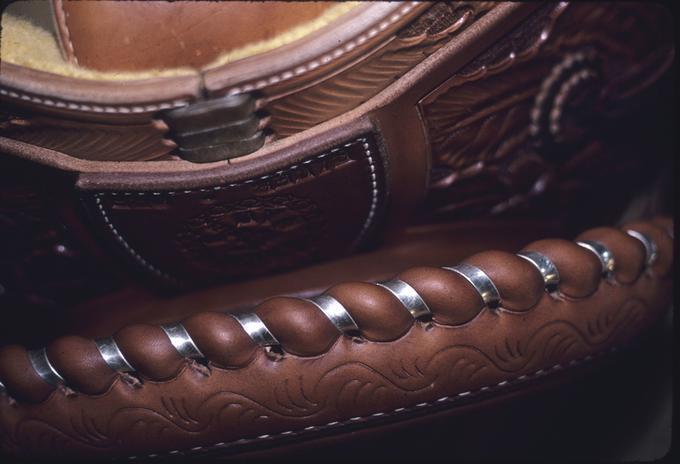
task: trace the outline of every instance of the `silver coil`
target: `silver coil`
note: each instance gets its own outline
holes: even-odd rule
[[[645,250],[646,257],[645,258],[645,265],[648,267],[652,266],[656,261],[658,256],[658,250],[655,242],[649,237],[645,234],[634,230],[626,230],[626,233],[631,237],[635,238],[641,242]]]
[[[330,295],[320,295],[308,300],[320,309],[323,313],[340,332],[344,334],[351,332],[357,332],[359,329],[356,323],[352,317],[342,304]]]
[[[43,380],[52,385],[56,386],[64,383],[64,380],[52,365],[48,358],[45,348],[34,350],[28,352],[29,361],[36,372]]]
[[[500,293],[491,279],[480,269],[471,265],[463,263],[453,267],[445,267],[443,268],[457,273],[463,277],[473,286],[480,296],[485,306],[491,309],[494,309],[500,306],[501,302]]]
[[[535,267],[542,276],[546,290],[550,292],[556,291],[559,285],[560,279],[559,271],[553,262],[546,256],[537,252],[528,251],[526,252],[521,252],[517,254],[519,257],[525,259]]]
[[[432,315],[431,311],[424,301],[414,288],[405,282],[398,279],[394,279],[389,281],[376,283],[380,286],[386,289],[392,293],[410,313],[414,319],[416,319]]]
[[[179,323],[172,325],[161,325],[162,330],[166,333],[171,343],[181,356],[188,358],[198,359],[204,357],[183,325]]]
[[[239,314],[231,314],[231,316],[235,318],[254,342],[261,346],[277,346],[281,344],[269,330],[261,319],[254,313],[241,313]]]
[[[110,337],[95,340],[95,343],[103,359],[112,370],[119,372],[133,372],[134,368],[130,364],[123,355],[114,339]]]
[[[600,262],[602,267],[602,275],[609,276],[615,271],[615,260],[612,253],[606,246],[599,242],[591,240],[585,240],[583,241],[577,241],[576,244],[594,253]]]

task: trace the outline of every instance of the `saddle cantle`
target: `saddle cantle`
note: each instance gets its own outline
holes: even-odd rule
[[[131,2],[53,0],[45,3],[16,2],[3,11],[0,72],[0,306],[15,313],[0,335],[0,436],[4,449],[21,456],[126,457],[220,456],[411,420],[539,385],[548,374],[571,369],[636,338],[669,306],[672,283],[672,219],[668,218],[670,78],[674,55],[672,18],[664,6],[638,3],[370,2]]]

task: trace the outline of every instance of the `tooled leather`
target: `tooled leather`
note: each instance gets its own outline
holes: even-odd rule
[[[99,224],[102,236],[142,272],[164,284],[175,286],[204,286],[219,279],[243,279],[335,257],[364,243],[374,226],[386,194],[381,156],[372,136],[366,134],[329,150],[313,155],[268,174],[232,183],[185,190],[132,191],[101,191],[83,194],[88,207]],[[153,231],[154,240],[149,240],[149,231]]]
[[[524,268],[525,261],[516,256],[481,253],[464,260],[495,276],[503,301],[515,302],[510,310],[503,302],[498,310],[484,309],[478,294],[432,284],[441,277],[441,269],[408,270],[396,276],[416,288],[433,312],[433,322],[412,322],[407,327],[386,317],[383,327],[372,327],[380,335],[374,339],[363,332],[362,312],[370,317],[371,309],[345,303],[343,293],[330,289],[358,323],[361,338],[343,336],[322,319],[305,316],[273,319],[266,314],[293,314],[307,304],[301,299],[272,299],[253,311],[267,319],[268,328],[280,340],[283,355],[275,355],[255,346],[233,322],[222,326],[216,321],[234,321],[227,314],[203,313],[182,321],[198,347],[208,356],[208,371],[187,360],[177,363],[171,347],[144,349],[157,335],[126,338],[120,332],[114,335],[125,355],[133,349],[139,353],[136,365],[141,386],[114,373],[107,387],[91,385],[88,393],[59,389],[45,394],[46,385],[40,378],[19,379],[15,366],[22,365],[23,347],[5,347],[0,355],[0,379],[17,402],[0,401],[0,423],[4,448],[20,454],[171,456],[307,433],[319,429],[365,421],[416,407],[435,407],[477,392],[493,390],[516,381],[539,378],[541,373],[564,369],[582,360],[624,344],[653,322],[669,302],[672,285],[672,242],[668,234],[668,224],[657,221],[622,226],[621,230],[646,227],[665,259],[642,271],[639,244],[628,241],[617,229],[603,228],[582,234],[620,252],[612,281],[601,279],[600,263],[576,244],[570,251],[564,241],[544,240],[527,245],[524,250],[539,251],[555,261],[563,281],[573,287],[553,295],[524,282],[540,279],[537,269]],[[52,349],[55,365],[80,364],[80,354],[63,345],[64,352]],[[80,370],[64,375],[67,386],[92,375],[88,362]],[[218,337],[227,342],[218,358],[211,358]],[[636,280],[625,283],[619,281],[635,269],[640,269]],[[367,284],[345,284],[360,295]],[[462,311],[470,315],[464,320],[452,320],[451,316]],[[388,311],[396,315],[406,310],[396,304]],[[124,330],[152,330],[139,325]],[[224,336],[224,332],[235,332],[238,336]]]
[[[459,32],[467,27],[492,8],[493,3],[473,3],[457,6],[441,17],[452,21],[444,31],[441,24],[432,24],[432,13],[415,18],[416,14],[428,9],[429,5],[410,2],[405,4],[395,13],[342,44],[308,61],[274,74],[236,85],[222,85],[220,76],[227,71],[217,70],[205,71],[200,79],[195,79],[196,87],[188,99],[164,97],[161,103],[154,101],[126,104],[120,102],[120,95],[115,96],[110,104],[75,101],[62,101],[63,95],[37,95],[33,92],[26,93],[16,88],[0,88],[0,95],[8,99],[23,115],[23,126],[8,125],[2,134],[35,145],[56,150],[78,158],[100,160],[159,160],[172,159],[175,145],[158,126],[156,111],[184,106],[203,94],[214,96],[252,92],[262,89],[271,105],[267,110],[276,115],[270,122],[270,129],[280,137],[288,136],[350,110],[376,94]],[[94,122],[112,114],[135,117],[139,125],[121,126],[112,121],[100,126]],[[58,1],[54,8],[59,13],[62,35],[68,33],[63,12]],[[35,121],[25,110],[26,104],[31,113],[46,112]],[[59,118],[68,118],[66,126],[50,114],[56,109]],[[133,144],[130,138],[145,138],[146,144]],[[348,59],[351,69],[345,69]]]
[[[432,179],[424,216],[446,220],[482,213],[502,214],[535,205],[544,206],[552,212],[563,205],[586,201],[606,205],[613,203],[608,192],[630,191],[630,185],[650,175],[649,167],[656,163],[639,164],[636,160],[641,143],[636,140],[645,130],[646,110],[633,110],[638,116],[631,116],[630,110],[669,67],[673,59],[674,49],[668,13],[663,6],[650,4],[572,3],[561,2],[543,5],[518,27],[466,65],[419,102],[432,148]],[[595,59],[583,65],[565,66],[568,61],[581,55],[594,55]],[[550,125],[541,121],[554,119],[559,122],[553,135]],[[558,91],[545,93],[557,76]],[[584,171],[593,181],[584,181]]]
[[[147,161],[162,158],[171,153],[178,145],[168,137],[168,127],[163,121],[154,119],[140,124],[105,124],[94,122],[75,121],[41,116],[33,117],[28,116],[12,118],[2,127],[2,135],[10,138],[71,155],[78,158],[94,160]]]
[[[328,120],[368,100],[449,41],[460,34],[495,6],[495,2],[457,2],[451,5],[443,2],[434,6],[396,34],[389,44],[376,50],[367,51],[364,58],[346,69],[305,86],[298,84],[299,90],[292,93],[285,87],[283,93],[280,85],[272,85],[263,90],[268,99],[267,108],[272,117],[269,127],[280,137],[286,137]]]

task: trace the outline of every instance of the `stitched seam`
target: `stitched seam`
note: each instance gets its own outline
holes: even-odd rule
[[[74,47],[71,39],[70,32],[67,21],[68,16],[65,10],[63,1],[58,1],[60,7],[63,19],[63,31],[69,51],[74,62],[77,66],[79,64],[77,56],[76,56]]]
[[[226,94],[231,95],[244,93],[288,80],[294,77],[300,76],[317,68],[322,65],[327,65],[365,42],[398,21],[415,7],[420,2],[411,2],[389,18],[353,40],[349,41],[343,46],[339,47],[317,59],[259,81],[231,88]],[[112,113],[133,114],[157,111],[181,107],[189,104],[189,100],[176,100],[157,104],[128,106],[94,105],[82,104],[38,97],[22,92],[0,89],[0,95],[7,96],[48,106],[99,113]],[[66,27],[67,42],[75,60],[77,61],[67,28]]]
[[[146,105],[124,106],[101,105],[91,104],[92,105],[69,102],[53,99],[42,98],[21,92],[12,91],[4,89],[0,89],[0,95],[6,96],[52,107],[86,111],[98,113],[110,113],[133,114],[142,113],[175,108],[185,106],[190,102],[187,100],[176,100],[155,104]]]
[[[317,160],[322,159],[358,143],[361,143],[370,169],[370,176],[372,193],[371,203],[367,217],[351,247],[356,246],[361,240],[372,224],[377,209],[379,193],[374,162],[368,141],[364,136],[338,147],[334,148],[329,151],[282,170],[245,181],[215,186],[210,188],[190,189],[178,191],[132,192],[100,192],[95,194],[95,203],[107,226],[114,235],[116,239],[135,260],[152,273],[177,285],[181,284],[180,280],[162,271],[143,257],[134,249],[130,245],[112,223],[101,201],[101,197],[105,195],[114,196],[143,196],[150,195],[157,196],[166,195],[170,196],[188,194],[196,192],[206,192],[217,191],[265,180],[276,175],[285,174]]]
[[[207,451],[219,448],[224,448],[234,445],[243,445],[284,436],[299,436],[314,431],[319,431],[338,426],[339,427],[353,423],[364,422],[373,418],[393,416],[397,414],[409,412],[428,407],[433,407],[443,403],[452,403],[466,397],[473,397],[483,392],[501,390],[509,386],[528,381],[561,370],[565,368],[560,362],[549,367],[540,369],[528,374],[506,379],[493,384],[483,386],[475,390],[466,391],[452,395],[444,396],[434,400],[419,403],[412,406],[396,408],[390,411],[373,413],[363,416],[357,416],[341,421],[332,421],[322,425],[308,426],[300,429],[261,435],[248,439],[240,439],[230,442],[220,442],[212,445],[192,447],[185,451],[173,450],[162,454],[154,453],[141,457],[141,459],[154,458],[181,454],[190,455],[197,451]],[[584,362],[588,362],[597,357],[617,351],[618,347],[612,347],[610,349],[569,361],[567,367],[573,367]],[[138,460],[140,456],[128,456],[127,460]]]
[[[358,46],[363,44],[398,21],[421,2],[411,2],[405,6],[378,25],[373,27],[356,38],[347,42],[344,46],[338,47],[316,59],[264,79],[230,88],[227,92],[228,95],[234,95],[260,89],[270,85],[274,85],[305,74],[323,65],[327,65],[349,52]]]
[[[163,272],[154,266],[145,259],[129,245],[129,244],[122,236],[111,222],[107,213],[101,202],[101,194],[97,194],[95,197],[95,202],[106,224],[114,235],[116,239],[132,257],[136,260],[143,266],[158,276],[179,285],[179,281],[173,277]]]

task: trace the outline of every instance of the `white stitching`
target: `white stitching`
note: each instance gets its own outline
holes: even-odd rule
[[[70,32],[67,21],[67,14],[64,7],[63,1],[59,1],[59,5],[63,19],[63,27],[64,25],[63,31],[65,32],[67,44],[72,57],[76,65],[79,64],[77,56],[76,56],[74,47],[71,39]]]
[[[50,99],[46,99],[21,92],[11,91],[4,89],[0,89],[0,95],[11,97],[59,108],[66,108],[98,113],[142,113],[181,107],[189,104],[189,100],[177,100],[156,104],[141,106],[95,106],[62,101],[54,101]]]
[[[222,442],[212,445],[192,447],[190,451],[208,450],[227,447],[239,443],[254,443],[262,439],[272,439],[278,436],[295,436],[304,435],[307,431],[316,430],[322,430],[339,425],[346,425],[360,421],[366,421],[373,417],[388,416],[407,411],[412,411],[426,406],[437,407],[436,403],[451,402],[492,389],[498,390],[517,383],[522,383],[532,378],[536,378],[554,371],[559,371],[562,367],[560,363],[555,365],[513,378],[509,378],[491,385],[481,387],[476,390],[467,391],[442,397],[428,402],[419,403],[413,406],[397,408],[391,411],[375,413],[363,416],[358,416],[342,421],[333,421],[322,425],[310,426],[300,429],[263,435],[250,439],[243,438],[230,442]],[[615,346],[607,350],[570,361],[569,364],[573,366],[591,360],[595,357],[618,351]],[[172,454],[183,453],[177,449],[166,454]],[[126,458],[132,461],[139,458],[135,456]],[[147,455],[147,459],[153,455]]]
[[[378,196],[378,188],[375,167],[371,153],[370,147],[366,139],[362,139],[364,151],[367,157],[369,165],[372,189],[373,194],[369,213],[359,234],[352,244],[352,248],[355,248],[362,240],[371,225],[377,210]]]
[[[95,195],[95,202],[105,222],[117,240],[125,249],[129,253],[142,265],[153,273],[174,283],[179,284],[179,281],[171,276],[161,271],[146,260],[133,249],[121,235],[111,222],[101,202],[101,193]]]
[[[298,66],[293,70],[287,70],[277,75],[257,81],[254,85],[252,82],[233,87],[226,92],[227,95],[234,95],[255,90],[287,80],[295,76],[299,76],[315,69],[322,65],[328,64],[356,47],[397,21],[409,12],[421,2],[414,1],[403,7],[399,12],[392,15],[388,20],[381,23],[355,39],[317,59]],[[71,109],[99,113],[139,113],[152,112],[185,106],[190,102],[187,100],[178,100],[142,106],[95,106],[62,101],[56,101],[31,95],[23,92],[9,91],[5,89],[0,89],[0,95],[31,101],[36,103],[59,108],[67,107]],[[71,50],[74,51],[69,35],[68,40]],[[78,60],[73,52],[74,59]]]
[[[260,80],[255,83],[251,82],[230,88],[226,93],[229,95],[234,95],[260,89],[269,85],[273,85],[304,74],[317,68],[322,65],[326,65],[337,59],[368,40],[387,28],[399,20],[421,2],[414,1],[408,4],[395,13],[387,20],[382,22],[356,38],[316,59],[309,62],[284,71],[279,74]]]
[[[172,195],[206,191],[203,187],[198,189],[178,191],[144,192],[101,192],[95,193],[95,202],[106,224],[117,240],[130,255],[144,267],[156,275],[177,285],[181,285],[181,281],[157,268],[135,251],[123,237],[112,223],[101,201],[101,197],[105,195],[115,196],[119,195],[128,196],[132,195],[143,196],[148,195],[159,196],[164,194]],[[343,149],[348,148],[357,143],[361,143],[369,165],[372,191],[372,197],[368,215],[357,237],[352,244],[352,249],[359,243],[369,228],[374,218],[377,209],[379,193],[374,163],[367,138],[361,137],[338,147],[334,148],[311,159],[277,172],[283,174],[310,162],[324,158]],[[258,178],[230,184],[212,187],[213,192],[266,179],[273,175],[269,174]]]

